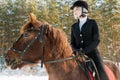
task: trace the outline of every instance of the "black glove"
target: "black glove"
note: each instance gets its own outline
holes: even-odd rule
[[[84,50],[83,49],[79,49],[78,51],[78,55],[84,55]]]
[[[84,55],[85,53],[85,52],[82,48],[80,49],[73,49],[73,53],[76,55]]]

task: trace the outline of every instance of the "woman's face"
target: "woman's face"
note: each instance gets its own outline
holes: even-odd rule
[[[75,19],[79,19],[80,15],[81,17],[82,11],[82,7],[74,7],[73,12],[74,17]]]

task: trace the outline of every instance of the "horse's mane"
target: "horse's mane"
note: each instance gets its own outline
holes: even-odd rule
[[[65,32],[62,31],[62,30],[55,28],[51,25],[45,21],[43,22],[41,22],[37,20],[36,19],[34,16],[30,16],[30,20],[23,26],[22,27],[20,31],[20,33],[22,33],[26,30],[33,27],[34,28],[38,29],[39,30],[42,25],[47,25],[46,31],[45,32],[46,38],[47,36],[49,40],[46,41],[49,41],[51,47],[51,51],[53,54],[58,53],[64,54],[64,56],[66,52],[67,56],[69,52],[70,53],[71,52],[71,48],[69,43],[67,39],[67,37],[65,33]]]
[[[71,48],[66,35],[62,30],[54,28],[55,27],[49,26],[48,25],[48,29],[47,32],[46,32],[49,38],[50,44],[50,45],[52,49],[52,51],[51,49],[52,53],[57,53],[66,55],[65,54],[69,55],[68,54],[70,53],[71,49]],[[53,45],[54,45],[54,46],[53,47]],[[66,53],[67,52],[69,53]]]

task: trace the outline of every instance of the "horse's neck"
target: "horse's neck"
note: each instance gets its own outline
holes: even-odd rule
[[[50,78],[52,78],[49,80],[54,80],[52,79],[57,80],[80,80],[80,75],[82,75],[79,70],[78,64],[77,64],[75,60],[69,60],[61,62],[60,62],[48,64],[45,64],[46,69]],[[72,51],[73,50],[70,49],[66,50],[64,54],[61,55],[64,55],[58,58],[61,59],[69,57],[72,55]],[[65,78],[63,77],[66,76]],[[84,80],[86,80],[85,78]],[[73,78],[75,79],[72,79]]]
[[[48,73],[48,74],[52,74],[51,73],[56,75],[56,72],[57,74],[59,70],[61,74],[62,73],[65,73],[69,71],[71,71],[71,69],[74,69],[77,65],[75,60],[64,60],[66,61],[52,63],[50,64],[45,64],[46,69]],[[73,55],[72,52],[72,51],[70,48],[69,51],[67,50],[62,53],[56,53],[59,54],[60,54],[58,58],[58,55],[56,57],[52,58],[50,58],[50,60],[54,60],[61,59],[61,60],[69,57]],[[50,54],[50,53],[49,52],[49,54]],[[48,61],[49,61],[49,60],[48,59]]]
[[[72,73],[72,72],[76,72],[74,73],[75,75],[77,71],[78,74],[79,70],[77,68],[77,63],[76,65],[75,61],[70,60],[68,61],[61,62],[49,64],[45,64],[45,66],[49,76],[57,76],[55,77],[60,76],[68,75],[68,73],[70,77]]]
[[[87,80],[85,76],[82,71],[79,71],[79,68],[75,60],[70,60],[66,61],[57,63],[49,64],[45,64],[46,69],[50,78],[50,80],[80,80],[80,78],[83,78],[83,80]]]

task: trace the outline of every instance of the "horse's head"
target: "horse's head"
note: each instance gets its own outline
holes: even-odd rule
[[[46,25],[45,25],[37,20],[36,19],[34,15],[32,14],[30,14],[30,18],[28,22],[22,27],[20,33],[21,31],[21,34],[19,38],[8,51],[6,55],[5,53],[5,59],[6,65],[12,68],[13,69],[20,68],[25,65],[29,63],[37,63],[40,59],[42,54],[39,53],[42,53],[43,43],[44,42],[43,39],[44,35],[43,35],[45,31],[42,31],[46,29],[44,28],[48,26]]]
[[[67,38],[63,31],[54,28],[50,25],[49,24],[44,22],[42,23],[35,19],[37,18],[31,14],[30,13],[30,18],[28,22],[21,28],[21,36],[19,38],[8,51],[6,55],[5,53],[5,59],[6,65],[12,68],[13,69],[20,68],[24,66],[25,65],[32,63],[37,63],[41,60],[43,61],[43,57],[45,57],[44,60],[44,62],[47,61],[56,59],[65,57],[67,55],[68,57],[71,50],[71,48],[68,42],[67,43]]]

